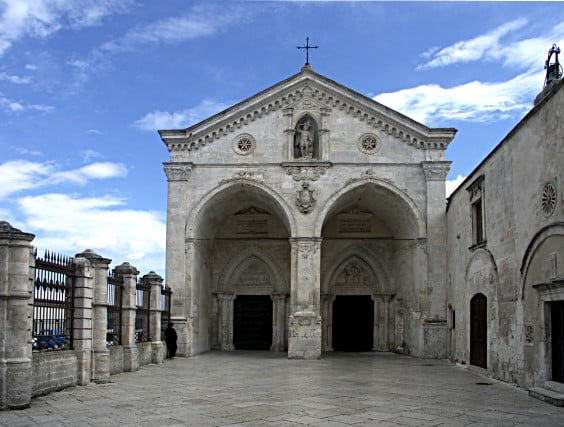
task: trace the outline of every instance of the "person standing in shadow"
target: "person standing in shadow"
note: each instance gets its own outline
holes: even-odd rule
[[[169,322],[167,327],[164,332],[167,349],[167,358],[174,358],[177,350],[177,335],[176,331],[173,327],[173,323]]]

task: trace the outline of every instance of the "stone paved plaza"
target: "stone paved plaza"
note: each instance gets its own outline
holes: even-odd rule
[[[564,409],[530,398],[525,391],[440,360],[419,359],[385,353],[341,353],[329,354],[319,361],[288,360],[283,352],[209,352],[190,358],[177,358],[160,365],[150,365],[135,372],[112,376],[109,384],[94,384],[68,389],[32,400],[32,407],[24,410],[0,412],[1,426],[167,426],[352,426],[564,426]]]

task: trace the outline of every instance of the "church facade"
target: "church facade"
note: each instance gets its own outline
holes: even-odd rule
[[[544,106],[561,103],[564,91],[553,91],[510,136],[519,140],[518,159],[510,159],[511,146],[506,140],[465,182],[468,191],[458,189],[447,208],[444,183],[450,167],[444,153],[457,131],[452,128],[430,128],[326,78],[307,65],[297,74],[187,129],[158,131],[171,156],[164,167],[168,182],[166,282],[173,290],[172,317],[179,335],[178,354],[187,356],[210,350],[257,349],[287,352],[289,358],[316,359],[325,351],[392,351],[427,358],[447,358],[485,368],[504,380],[532,384],[551,377],[546,310],[541,301],[564,300],[564,296],[552,292],[563,272],[556,267],[541,275],[546,257],[555,267],[562,258],[562,223],[564,216],[561,201],[548,217],[536,212],[533,222],[519,205],[535,198],[541,183],[552,183],[557,199],[561,200],[562,120],[556,121],[540,136],[534,129],[549,124],[558,110]],[[476,310],[482,310],[481,339],[486,343],[479,356],[473,349]],[[513,178],[513,188],[530,188],[531,194],[500,194]],[[511,374],[512,369],[530,369],[545,372],[535,377]],[[535,163],[528,163],[527,141],[535,137]],[[541,355],[530,356],[541,341],[545,347]],[[552,151],[542,148],[547,139]],[[543,161],[553,165],[544,171]]]

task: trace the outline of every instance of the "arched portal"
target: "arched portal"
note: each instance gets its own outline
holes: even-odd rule
[[[414,296],[423,285],[425,278],[417,275],[415,266],[419,264],[425,265],[424,250],[424,229],[420,214],[410,198],[387,182],[372,179],[353,183],[336,193],[321,214],[323,219],[321,233],[323,239],[321,256],[322,332],[323,351],[338,350],[368,350],[409,352],[409,348],[417,348],[418,342],[416,332],[406,326],[416,324],[410,316],[417,309]]]
[[[218,188],[194,211],[187,224],[187,237],[193,251],[190,282],[188,288],[192,317],[192,354],[214,348],[229,350],[236,348],[270,348],[274,350],[283,350],[285,346],[286,301],[290,286],[290,248],[289,239],[292,219],[286,206],[269,189],[258,183],[241,179]],[[257,310],[270,311],[270,320],[264,321],[264,315],[250,316],[251,311],[256,314]],[[260,346],[251,342],[260,335]],[[266,325],[270,322],[270,330]]]

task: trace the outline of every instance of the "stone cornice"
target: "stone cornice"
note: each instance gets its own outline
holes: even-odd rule
[[[361,94],[355,92],[310,70],[304,70],[294,76],[239,103],[230,108],[186,129],[174,130],[160,130],[159,134],[170,152],[177,151],[189,151],[201,148],[219,138],[242,128],[254,121],[275,111],[309,103],[317,109],[323,109],[325,114],[334,109],[342,111],[358,120],[368,123],[371,127],[394,137],[413,147],[420,149],[438,149],[445,150],[457,131],[451,128],[429,128]]]

